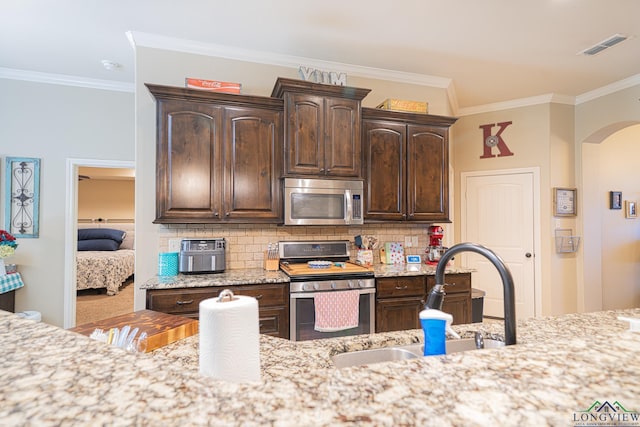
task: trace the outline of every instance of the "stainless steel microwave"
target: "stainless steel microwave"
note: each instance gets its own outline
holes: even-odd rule
[[[284,185],[285,204],[284,209],[285,217],[284,221],[285,225],[352,225],[363,224],[363,180],[298,179],[294,178],[285,178]]]

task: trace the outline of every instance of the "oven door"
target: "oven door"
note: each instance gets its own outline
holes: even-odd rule
[[[290,293],[290,340],[297,341],[357,335],[374,333],[375,329],[375,288],[359,289],[359,322],[357,327],[340,331],[330,332],[321,332],[315,330],[315,311],[314,300],[315,292],[295,293]]]

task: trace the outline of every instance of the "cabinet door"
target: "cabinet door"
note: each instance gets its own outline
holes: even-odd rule
[[[471,280],[471,273],[460,273],[458,274],[449,274],[445,275],[445,292],[446,294],[443,302],[442,311],[449,313],[453,315],[453,324],[464,324],[471,323],[472,317]],[[435,276],[427,276],[427,294],[432,289],[435,284]]]
[[[422,299],[413,297],[414,298],[391,298],[378,300],[376,307],[376,332],[385,332],[403,330],[416,329],[420,329],[419,312],[423,309],[424,302]]]
[[[157,144],[156,203],[156,222],[189,222],[193,220],[215,221],[219,218],[221,207],[220,193],[216,190],[221,183],[220,162],[221,108],[183,101],[170,101],[164,100],[159,102],[157,125],[158,140]]]
[[[286,115],[284,152],[285,156],[285,174],[319,175],[324,173],[324,147],[325,143],[324,132],[324,97],[303,94],[287,93],[285,97],[285,107]]]
[[[407,219],[418,221],[448,221],[449,212],[448,189],[448,130],[438,127],[408,125],[407,149],[408,153],[407,172]]]
[[[361,173],[361,161],[362,151],[361,146],[359,101],[340,98],[325,98],[324,119],[325,144],[324,155],[324,164],[320,169],[324,174],[333,176],[360,177]]]
[[[364,218],[371,220],[401,220],[405,218],[406,192],[405,167],[406,147],[405,141],[406,135],[406,126],[402,124],[371,120],[364,120],[363,125],[363,137],[365,192],[365,207]]]
[[[470,295],[461,293],[459,294],[450,294],[445,297],[443,304],[442,311],[451,314],[453,317],[453,324],[466,324],[471,323],[472,318],[471,313],[471,299]]]
[[[282,222],[282,201],[279,181],[282,149],[281,142],[281,114],[275,111],[241,107],[226,107],[224,118],[225,137],[223,154],[224,160],[224,219],[250,219],[261,222]]]

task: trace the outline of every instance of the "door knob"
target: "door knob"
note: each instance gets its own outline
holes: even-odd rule
[[[525,257],[530,258],[532,257],[532,254],[529,252],[528,251],[525,255]]]

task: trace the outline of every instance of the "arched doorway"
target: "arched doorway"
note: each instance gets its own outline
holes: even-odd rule
[[[624,121],[605,126],[584,139],[581,144],[582,196],[582,229],[583,241],[581,277],[578,293],[578,311],[594,311],[610,309],[627,308],[640,305],[640,221],[625,218],[624,205],[622,210],[609,209],[609,191],[622,191],[622,199],[640,201],[640,172],[636,172],[638,168],[637,160],[640,156],[640,122]]]

